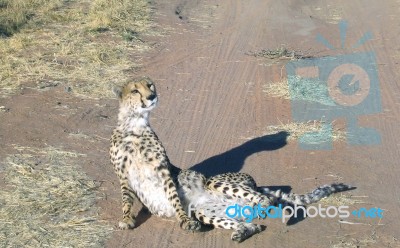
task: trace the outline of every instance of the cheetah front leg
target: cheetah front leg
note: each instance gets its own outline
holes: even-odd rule
[[[126,179],[120,179],[121,191],[122,195],[123,209],[122,207],[123,212],[123,216],[122,221],[119,222],[119,228],[122,229],[133,229],[135,226],[136,220],[135,216],[133,212],[133,208],[132,207],[134,199],[136,196],[128,184],[128,180]]]
[[[176,211],[176,217],[179,222],[181,227],[185,230],[189,230],[194,231],[200,230],[201,224],[199,221],[189,218],[187,214],[183,208],[177,192],[176,186],[173,180],[169,171],[166,166],[157,167],[158,172],[160,176],[163,180],[164,189],[166,193],[168,200]]]

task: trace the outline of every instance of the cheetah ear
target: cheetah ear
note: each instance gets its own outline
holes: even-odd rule
[[[120,86],[114,86],[112,89],[113,93],[120,99],[122,98],[122,87]]]

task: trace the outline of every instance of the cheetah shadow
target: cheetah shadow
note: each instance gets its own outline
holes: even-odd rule
[[[285,146],[287,143],[288,132],[282,131],[275,134],[261,136],[248,141],[239,146],[220,154],[207,159],[191,167],[190,169],[197,171],[203,174],[207,177],[211,177],[220,174],[231,172],[240,172],[244,165],[246,158],[256,153],[266,151],[271,151],[279,149]],[[286,193],[291,193],[292,187],[288,185],[282,185],[280,186],[268,186],[272,191],[280,190]],[[298,212],[298,217],[291,217],[286,224],[289,225],[293,225],[305,219],[302,212]]]
[[[220,154],[207,159],[191,167],[190,169],[197,171],[203,174],[207,177],[209,177],[229,172],[240,172],[244,165],[246,158],[256,153],[266,151],[271,151],[279,149],[283,147],[287,144],[287,138],[289,135],[289,133],[284,131],[279,132],[279,133],[261,136],[248,141],[239,146]]]

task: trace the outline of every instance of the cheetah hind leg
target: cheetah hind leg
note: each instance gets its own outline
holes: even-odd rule
[[[249,175],[245,173],[227,173],[213,176],[207,180],[206,185],[207,190],[214,191],[221,193],[227,196],[228,198],[243,199],[247,202],[252,206],[259,204],[263,207],[267,207],[271,205],[272,202],[268,195],[263,193],[259,192],[254,179]]]
[[[262,226],[257,224],[242,222],[232,218],[226,217],[226,214],[224,215],[227,205],[225,204],[214,204],[214,205],[201,208],[201,206],[195,211],[195,215],[198,220],[204,224],[208,225],[212,225],[214,227],[224,229],[230,229],[234,230],[231,235],[231,239],[237,242],[241,242],[245,240],[255,234],[256,234],[266,229]]]

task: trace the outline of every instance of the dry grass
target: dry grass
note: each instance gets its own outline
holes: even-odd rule
[[[296,60],[300,59],[313,58],[313,56],[309,55],[305,55],[304,53],[292,50],[290,50],[283,46],[280,47],[276,49],[262,49],[261,51],[255,52],[248,52],[247,55],[249,55],[257,57],[261,57],[274,60]]]
[[[19,0],[20,5],[11,4],[5,5],[1,8],[2,12],[11,23],[22,23],[17,24],[18,28],[13,29],[11,24],[7,27],[15,32],[11,37],[0,39],[0,96],[6,96],[14,93],[23,85],[42,85],[49,81],[55,81],[69,89],[75,94],[94,98],[111,97],[110,88],[112,83],[124,81],[133,76],[141,64],[132,57],[151,48],[141,40],[140,35],[151,29],[150,9],[146,0],[84,0],[80,1],[42,0]],[[27,19],[21,22],[14,20],[19,13],[34,13],[26,15]]]
[[[264,85],[263,88],[263,92],[264,92],[270,96],[284,99],[289,100],[291,99],[289,89],[289,87],[287,79],[283,79],[283,80],[276,82],[272,82]]]
[[[99,184],[86,176],[73,162],[85,155],[60,150],[52,147],[37,149],[17,146],[18,154],[12,155],[6,159],[5,176],[6,188],[0,191],[0,247],[97,247],[103,243],[106,237],[112,230],[105,222],[98,220],[98,209],[93,206],[97,198],[96,194]]]
[[[129,0],[94,0],[89,14],[90,22],[90,26],[94,29],[106,29],[115,28],[124,32],[132,32],[132,34],[143,32],[147,30],[149,23],[150,10],[149,10],[147,1]]]
[[[0,36],[10,36],[19,31],[32,17],[41,12],[44,13],[48,12],[53,9],[58,7],[62,5],[62,0],[0,0]]]
[[[362,199],[367,197],[355,196],[343,194],[338,194],[336,195],[332,195],[328,197],[324,198],[320,200],[320,203],[326,206],[348,206],[356,204],[361,204],[365,203]]]
[[[296,76],[292,76],[287,79],[264,85],[263,92],[271,96],[293,101],[295,105],[298,100],[318,103],[327,106],[336,106],[335,102],[330,97],[326,83],[323,82],[316,79],[307,79]],[[318,144],[331,141],[344,141],[349,134],[342,130],[333,127],[332,123],[329,125],[325,125],[324,121],[310,121],[306,122],[302,122],[282,123],[277,126],[271,126],[267,127],[267,135],[281,131],[287,131],[290,135],[288,140],[301,140],[304,142],[311,144]]]
[[[298,76],[289,76],[289,79],[284,79],[278,82],[272,82],[264,85],[263,93],[264,92],[273,97],[277,97],[286,99],[291,100],[301,100],[311,102],[315,102],[323,105],[330,106],[336,106],[335,102],[331,99],[326,82],[323,82],[317,79],[302,78]]]
[[[298,140],[302,136],[309,133],[319,133],[320,138],[323,140],[327,138],[332,138],[333,141],[344,141],[346,138],[346,132],[342,130],[333,128],[332,132],[328,130],[323,129],[324,121],[309,121],[307,122],[295,122],[281,123],[280,125],[270,126],[267,127],[267,134],[271,134],[276,133],[281,131],[285,131],[289,133],[288,140]]]
[[[367,237],[360,239],[353,238],[341,237],[339,242],[331,246],[333,248],[354,248],[367,247],[371,247],[372,244],[376,244],[377,242],[376,237],[372,236],[368,237]]]

